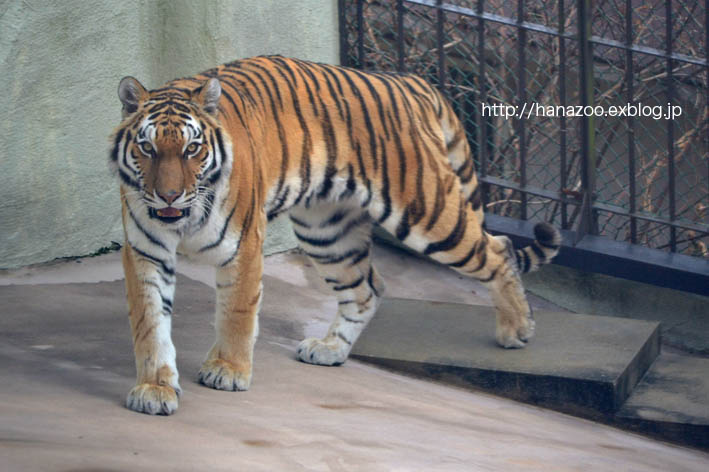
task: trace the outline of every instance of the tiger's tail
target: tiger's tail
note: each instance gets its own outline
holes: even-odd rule
[[[561,234],[558,229],[546,222],[535,224],[534,231],[535,239],[533,243],[523,248],[514,250],[519,273],[525,273],[535,271],[542,265],[550,263],[553,258],[558,254],[561,243]]]

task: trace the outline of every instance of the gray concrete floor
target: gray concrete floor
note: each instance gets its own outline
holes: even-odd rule
[[[120,405],[134,379],[126,318],[102,320],[101,294],[113,303],[123,303],[117,282],[122,276],[118,253],[0,274],[0,285],[6,285],[4,293],[38,298],[28,301],[27,326],[17,321],[17,313],[0,316],[0,428],[0,470],[16,471],[161,470],[314,470],[318,471],[521,470],[706,471],[709,455],[648,439],[595,423],[503,399],[391,373],[351,360],[338,369],[310,366],[294,361],[294,350],[301,336],[324,335],[336,305],[325,287],[299,253],[271,255],[266,261],[262,332],[256,347],[255,373],[251,391],[236,393],[210,390],[195,383],[196,369],[209,346],[210,318],[190,316],[188,306],[176,306],[175,335],[184,394],[178,412],[170,417],[151,417],[129,411]],[[389,248],[376,247],[375,260],[388,285],[387,296],[490,305],[490,297],[481,285],[445,269]],[[63,296],[79,297],[88,287],[80,284],[96,284],[95,322],[78,325],[63,310],[61,296],[48,300],[41,297],[52,288],[28,285],[61,283]],[[182,263],[178,271],[190,279],[213,285],[212,269]],[[531,295],[534,308],[559,309],[554,304]],[[24,342],[24,333],[37,331],[33,341]],[[45,310],[56,310],[57,316],[49,318]],[[190,326],[190,332],[179,331],[180,325]],[[200,291],[198,283],[188,289]]]

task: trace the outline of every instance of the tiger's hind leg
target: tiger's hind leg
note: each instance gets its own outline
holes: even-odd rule
[[[469,201],[469,196],[459,191],[459,183],[455,183],[445,199],[444,203],[433,224],[424,220],[418,225],[405,232],[397,231],[401,224],[394,221],[388,221],[383,225],[391,234],[396,235],[408,246],[452,268],[461,274],[480,280],[489,289],[495,305],[497,322],[496,337],[498,344],[506,348],[522,348],[534,334],[535,325],[518,271],[518,266],[514,250],[511,243],[507,237],[490,235],[482,227],[482,211]]]
[[[535,326],[531,308],[527,300],[524,289],[518,270],[514,249],[510,240],[505,236],[492,236],[484,233],[488,240],[486,257],[490,259],[489,265],[480,270],[483,279],[489,289],[495,306],[496,316],[496,339],[499,345],[505,348],[523,348],[530,339],[534,336]]]
[[[297,358],[303,362],[320,365],[340,365],[346,360],[356,340],[377,309],[384,289],[383,282],[370,262],[371,222],[367,213],[358,206],[343,206],[330,203],[304,207],[297,207],[291,210],[291,220],[301,247],[308,256],[326,282],[332,289],[338,301],[338,312],[324,339],[310,338],[303,340],[297,350]]]

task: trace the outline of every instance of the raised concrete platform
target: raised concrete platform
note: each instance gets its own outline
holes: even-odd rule
[[[663,353],[635,389],[630,397],[617,414],[617,421],[625,427],[649,434],[700,448],[709,449],[709,359]]]
[[[353,349],[352,356],[364,361],[430,378],[473,387],[510,398],[588,417],[608,417],[618,410],[660,352],[659,323],[616,318],[538,311],[534,315],[537,322],[537,334],[524,350],[503,350],[494,341],[495,322],[493,308],[485,306],[386,298]]]

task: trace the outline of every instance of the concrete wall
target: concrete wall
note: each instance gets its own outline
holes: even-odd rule
[[[117,83],[124,75],[133,75],[148,87],[156,87],[173,77],[189,75],[235,58],[277,53],[336,64],[338,51],[336,2],[332,0],[301,0],[295,3],[277,0],[222,0],[102,1],[68,0],[52,3],[41,0],[9,0],[0,2],[0,83],[4,84],[0,99],[0,268],[16,267],[67,256],[86,255],[115,241],[123,242],[117,181],[107,171],[108,136],[120,120],[120,106],[116,93]],[[266,251],[273,252],[295,246],[286,221],[270,225]]]

